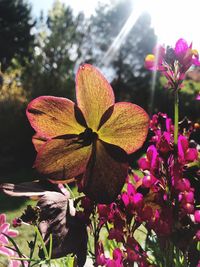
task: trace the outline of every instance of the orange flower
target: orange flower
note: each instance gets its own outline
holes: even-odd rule
[[[98,70],[89,64],[85,64],[79,68],[76,78],[76,89],[77,105],[68,99],[64,98],[49,96],[42,96],[35,99],[27,106],[27,115],[30,122],[36,133],[33,140],[38,153],[35,163],[36,169],[42,174],[54,180],[67,180],[73,177],[79,177],[84,191],[89,197],[100,203],[108,203],[114,200],[122,188],[126,178],[128,168],[127,155],[134,152],[142,146],[146,138],[148,130],[149,117],[144,110],[140,107],[131,103],[120,102],[115,104],[113,90],[107,81]]]

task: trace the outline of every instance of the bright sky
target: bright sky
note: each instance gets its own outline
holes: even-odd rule
[[[76,14],[81,11],[83,11],[85,15],[85,16],[89,17],[92,13],[93,15],[96,6],[99,1],[97,0],[61,0],[61,2],[65,3],[68,7],[68,5],[72,7],[74,11],[75,15]],[[34,16],[38,16],[39,15],[41,10],[43,10],[45,14],[46,14],[49,9],[51,9],[52,6],[54,2],[54,0],[28,0],[32,5],[33,10],[33,14]],[[107,0],[103,0],[105,3],[106,1]],[[103,1],[101,0],[101,2]]]
[[[177,40],[181,37],[187,40],[188,43],[193,42],[193,48],[200,50],[200,32],[199,28],[200,24],[199,22],[200,16],[200,0],[134,0],[137,1],[140,12],[144,11],[148,11],[152,17],[152,24],[159,39],[159,43],[164,44],[162,43],[168,44],[173,46]],[[82,10],[88,18],[93,13],[98,2],[101,1],[106,2],[106,0],[60,0],[64,3],[71,6],[76,14]],[[48,11],[52,6],[54,0],[28,0],[32,3],[33,9],[33,15],[37,17],[40,13],[40,10],[43,10],[46,15]]]

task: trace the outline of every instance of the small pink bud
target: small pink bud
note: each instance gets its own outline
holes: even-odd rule
[[[194,214],[195,221],[196,223],[200,223],[200,210],[196,210]]]
[[[143,186],[149,188],[152,184],[152,180],[150,175],[146,175],[148,176],[144,176],[142,182]]]

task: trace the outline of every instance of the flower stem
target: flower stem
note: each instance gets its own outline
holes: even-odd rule
[[[178,90],[175,90],[175,95],[174,110],[174,145],[177,146],[178,140],[178,130],[179,114],[179,101]]]

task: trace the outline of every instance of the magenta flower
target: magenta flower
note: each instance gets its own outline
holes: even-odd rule
[[[194,218],[196,223],[200,223],[200,210],[196,210],[194,214]]]
[[[105,256],[104,251],[103,245],[102,242],[98,242],[97,247],[97,252],[96,263],[101,266],[105,266],[107,259]]]
[[[126,211],[130,213],[131,214],[136,210],[141,208],[143,205],[143,195],[140,193],[136,192],[136,190],[132,183],[129,182],[127,185],[127,191],[122,193],[122,197],[121,197],[125,207],[126,207]]]
[[[184,69],[185,71],[190,68],[191,64],[192,65],[200,66],[199,55],[197,51],[192,49],[192,42],[189,46],[187,43],[184,39],[180,38],[176,43],[174,51],[176,56],[176,58]]]
[[[189,148],[189,143],[186,137],[182,135],[180,135],[178,139],[178,158],[179,162],[183,164],[183,165],[189,162],[192,162],[198,159],[198,153],[196,148]]]
[[[113,254],[113,259],[108,259],[105,266],[108,267],[123,267],[123,263],[122,262],[123,258],[123,254],[121,250],[119,248],[115,248],[117,249],[114,249]]]
[[[200,100],[200,94],[199,92],[195,99],[198,100]]]
[[[167,78],[168,82],[167,87],[176,90],[182,88],[182,82],[185,76],[186,71],[193,65],[200,66],[199,55],[197,50],[192,49],[192,44],[188,45],[186,41],[181,38],[176,43],[175,48],[169,47],[165,48],[160,46],[155,49],[154,54],[150,54],[146,56],[145,61],[145,67],[150,70],[154,70],[162,72],[165,77]]]
[[[158,162],[159,158],[158,157],[158,153],[156,147],[153,145],[152,145],[148,147],[146,157],[144,158],[140,158],[138,162],[139,166],[142,170],[148,170],[152,172],[153,174],[154,172],[154,171],[158,166]]]

